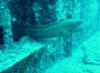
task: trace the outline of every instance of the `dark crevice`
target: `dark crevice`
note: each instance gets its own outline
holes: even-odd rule
[[[3,44],[4,43],[3,38],[4,34],[3,36],[3,27],[0,26],[0,44]]]

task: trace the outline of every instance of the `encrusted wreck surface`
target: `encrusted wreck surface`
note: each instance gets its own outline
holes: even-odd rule
[[[0,73],[3,71],[4,71],[14,66],[15,64],[28,57],[32,54],[33,54],[38,51],[45,46],[44,45],[44,44],[39,43],[34,41],[35,42],[31,41],[33,42],[24,41],[22,45],[22,43],[20,44],[21,43],[17,44],[11,45],[10,46],[8,49],[0,50]],[[19,48],[18,46],[19,44]]]

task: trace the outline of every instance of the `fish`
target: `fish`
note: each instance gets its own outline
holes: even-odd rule
[[[75,31],[78,26],[80,26],[81,23],[82,25],[82,20],[78,19],[80,20],[65,20],[54,22],[49,23],[44,25],[29,25],[27,24],[23,25],[25,24],[19,25],[12,25],[13,38],[15,41],[24,36],[28,36],[35,39],[45,39],[57,37],[62,37],[66,36],[70,33],[76,32]]]

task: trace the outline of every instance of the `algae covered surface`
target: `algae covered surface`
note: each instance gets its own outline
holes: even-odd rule
[[[100,8],[100,1],[98,0],[0,0],[0,72],[3,73],[100,73],[100,58],[99,60],[100,54],[100,25],[100,14],[99,16]]]

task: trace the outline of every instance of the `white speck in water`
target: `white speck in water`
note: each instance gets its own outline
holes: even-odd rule
[[[15,22],[17,20],[16,17],[12,17],[12,22]]]

